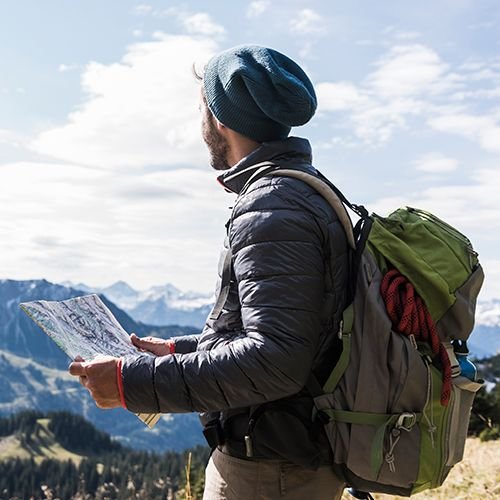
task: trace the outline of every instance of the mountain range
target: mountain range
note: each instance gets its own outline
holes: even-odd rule
[[[134,415],[122,409],[110,410],[101,410],[97,408],[87,392],[67,371],[70,360],[42,330],[20,310],[18,303],[33,300],[62,300],[82,295],[86,292],[41,280],[27,281],[0,280],[0,375],[2,382],[0,386],[0,416],[26,409],[34,409],[42,411],[67,410],[84,416],[100,429],[109,433],[122,443],[139,448],[161,451],[168,449],[184,449],[203,442],[197,416],[193,414],[183,415],[164,415],[154,429],[150,430]],[[100,296],[127,332],[136,332],[139,336],[150,335],[166,338],[173,336],[195,333],[197,329],[175,326],[152,326],[137,322],[103,296]]]
[[[146,290],[137,291],[124,281],[118,281],[110,286],[101,288],[89,286],[83,283],[75,284],[66,281],[62,285],[89,293],[97,293],[105,296],[111,301],[136,320],[151,325],[161,326],[166,325],[176,325],[202,328],[213,304],[213,294],[203,294],[195,292],[184,292],[172,285],[154,286]]]
[[[476,358],[483,358],[500,353],[500,299],[490,299],[492,300],[478,302],[476,311],[475,322],[475,327],[468,343],[471,355]]]
[[[122,281],[106,289],[96,290],[84,285],[68,286],[51,283],[45,280],[18,281],[10,280],[0,280],[0,374],[2,381],[0,388],[0,415],[7,415],[25,409],[34,409],[42,411],[69,410],[85,417],[100,429],[109,433],[120,442],[129,446],[160,451],[167,449],[181,450],[203,442],[197,416],[192,414],[180,415],[164,415],[153,430],[148,430],[134,415],[121,409],[107,411],[98,409],[88,394],[66,370],[70,359],[19,309],[19,303],[32,300],[62,300],[98,290],[102,299],[127,331],[136,333],[140,336],[151,335],[165,338],[199,331],[199,323],[195,327],[150,325],[132,317],[110,300],[112,296],[120,305],[136,312],[140,310],[141,301],[164,301],[166,310],[183,312],[201,318],[201,308],[210,309],[210,304],[207,296],[193,294],[184,294],[170,285],[138,293]],[[500,351],[500,300],[479,303],[477,311],[477,323],[469,345],[473,357],[482,358],[490,356]]]
[[[160,454],[135,450],[122,445],[94,426],[81,416],[65,412],[44,412],[29,410],[0,419],[0,499],[52,498],[67,499],[139,498],[144,499],[186,498],[180,490],[186,485],[185,466],[189,462],[189,479],[192,493],[191,498],[201,498],[205,465],[208,461],[209,448],[200,446],[187,451],[177,452],[170,450]]]
[[[91,287],[84,284],[74,285],[67,281],[66,284],[89,293],[97,293],[102,294],[137,321],[143,322],[151,325],[187,325],[202,328],[213,303],[212,295],[181,291],[173,285],[156,286],[139,292],[123,281],[119,281],[108,287],[102,288]],[[479,358],[488,357],[500,351],[500,299],[495,299],[488,301],[483,301],[478,303],[476,314],[476,326],[469,342],[469,347],[472,357]]]

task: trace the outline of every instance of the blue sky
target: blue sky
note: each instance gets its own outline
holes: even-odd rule
[[[244,42],[268,45],[288,54],[304,67],[316,86],[319,102],[318,113],[309,124],[292,132],[311,139],[316,166],[331,178],[351,199],[383,215],[404,204],[428,208],[471,237],[488,274],[482,298],[500,297],[500,102],[500,6],[496,0],[370,1],[244,1],[224,2],[36,1],[0,1],[0,236],[1,246],[0,278],[66,280],[104,286],[122,278],[138,288],[170,282],[181,288],[209,292],[214,282],[218,254],[232,198],[215,183],[199,133],[198,88],[189,71],[193,61],[200,66],[215,52]]]

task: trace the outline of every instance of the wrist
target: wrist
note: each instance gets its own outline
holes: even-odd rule
[[[116,364],[116,375],[118,390],[120,401],[121,406],[125,409],[127,409],[124,392],[122,374],[122,358],[119,358]]]
[[[166,345],[168,351],[167,354],[174,354],[175,352],[175,341],[170,339],[165,341],[165,345]]]

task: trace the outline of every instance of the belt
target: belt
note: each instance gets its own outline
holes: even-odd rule
[[[247,457],[245,446],[243,442],[231,441],[227,441],[217,446],[217,449],[223,453],[240,459],[249,460],[255,459],[255,457]]]
[[[224,452],[220,447],[226,446],[231,455],[235,453],[247,458],[247,452],[245,444],[245,430],[248,426],[248,417],[244,415],[237,415],[244,419],[237,422],[235,418],[227,419],[223,425],[219,417],[204,423],[203,433],[209,445],[213,449],[217,447]]]

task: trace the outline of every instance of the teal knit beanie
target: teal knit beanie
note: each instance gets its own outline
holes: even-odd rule
[[[315,113],[317,102],[313,85],[305,73],[296,63],[286,56],[272,49],[254,45],[241,45],[225,51],[213,57],[206,66],[203,78],[204,91],[209,109],[220,122],[229,128],[258,142],[262,142],[287,138],[292,126],[304,125]]]

